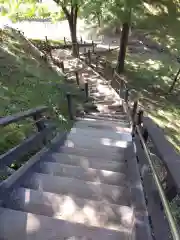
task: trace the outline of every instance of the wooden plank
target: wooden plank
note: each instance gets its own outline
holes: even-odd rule
[[[5,167],[3,166],[5,166],[9,165],[19,158],[30,152],[32,150],[34,150],[43,145],[43,141],[48,134],[52,131],[52,128],[45,128],[44,130],[38,133],[37,133],[24,141],[23,142],[23,143],[9,150],[7,153],[0,155],[0,169]]]
[[[42,106],[32,109],[30,109],[26,111],[20,112],[16,114],[9,116],[4,117],[0,119],[0,126],[7,126],[9,124],[17,122],[20,120],[24,119],[28,117],[33,116],[36,114],[39,114],[46,111],[49,108],[46,106]]]
[[[150,118],[146,117],[144,117],[143,122],[143,126],[148,129],[149,137],[150,137],[152,141],[158,156],[161,159],[168,169],[178,189],[180,189],[180,176],[179,172],[180,166],[180,156],[176,151],[172,144],[167,140],[161,128],[156,125]]]

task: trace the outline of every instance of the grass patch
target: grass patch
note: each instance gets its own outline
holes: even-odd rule
[[[36,46],[39,48],[46,48],[47,44],[45,38],[44,40],[42,39],[31,39],[31,42]],[[48,44],[52,47],[63,46],[64,44],[64,40],[53,40],[49,39],[51,40],[48,39]],[[67,43],[69,43],[68,41]]]
[[[48,64],[35,53],[29,44],[18,32],[8,29],[0,30],[0,40],[1,44],[0,49],[0,98],[1,102],[0,109],[0,117],[5,116],[42,105],[46,105],[52,109],[51,116],[55,119],[60,130],[68,129],[72,126],[72,122],[68,119],[68,113],[66,97],[66,91],[70,92],[76,95],[74,98],[74,105],[76,105],[82,101],[83,96],[74,86],[66,83],[63,77],[60,76],[48,66]],[[1,154],[19,143],[36,130],[31,119],[30,120],[22,121],[16,124],[12,124],[4,128],[0,129],[1,138],[0,141],[0,154]]]

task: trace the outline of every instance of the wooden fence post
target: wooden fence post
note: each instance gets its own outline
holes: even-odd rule
[[[35,122],[35,124],[37,128],[38,132],[39,132],[43,131],[46,127],[42,114],[38,113],[37,112],[34,116],[33,114],[33,119]],[[47,138],[45,137],[43,141],[43,143],[45,146],[48,142]]]
[[[125,98],[124,99],[126,103],[128,103],[129,97],[129,89],[126,89],[125,92]]]
[[[95,50],[94,41],[92,41],[92,51],[94,54]]]
[[[96,58],[96,71],[98,67],[98,55]]]
[[[139,110],[138,115],[137,124],[140,125],[142,124],[143,120],[143,110]]]
[[[132,114],[133,124],[135,122],[136,112],[137,114],[138,101],[134,101],[132,112]]]
[[[65,73],[65,70],[63,61],[61,61],[60,64],[60,68],[61,68],[63,73]]]
[[[132,129],[132,137],[136,136],[135,135],[136,129],[137,120],[136,119],[137,113],[138,101],[134,101],[132,112],[132,119],[133,123],[131,124],[133,124]]]
[[[76,80],[78,87],[80,85],[79,78],[79,76],[78,71],[75,71]]]
[[[47,36],[45,36],[46,48],[48,51],[51,58],[52,58],[51,47],[48,40]]]
[[[67,44],[65,36],[64,39],[64,44],[66,47]]]
[[[86,101],[88,101],[89,95],[89,89],[88,82],[85,82],[85,93]]]
[[[88,62],[90,66],[91,64],[91,52],[92,51],[88,50],[88,58],[89,62]]]
[[[68,106],[68,111],[70,120],[73,120],[74,119],[73,115],[72,106],[72,97],[70,93],[69,92],[66,94]]]

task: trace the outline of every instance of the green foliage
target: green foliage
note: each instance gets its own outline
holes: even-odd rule
[[[117,24],[119,24],[125,21],[130,21],[131,12],[132,10],[137,8],[143,2],[140,0],[109,0],[105,1],[99,0],[86,0],[81,11],[83,17],[84,17],[88,20],[97,22],[97,16],[99,16],[100,17],[102,22],[110,24],[112,23]]]
[[[0,57],[0,98],[1,102],[0,111],[0,116],[5,116],[42,105],[47,105],[49,108],[54,110],[51,114],[57,122],[60,129],[68,129],[72,124],[70,120],[69,122],[66,98],[66,92],[68,91],[78,95],[79,93],[79,98],[74,99],[75,104],[82,100],[81,95],[78,90],[77,90],[71,85],[66,84],[63,77],[61,77],[54,71],[36,54],[31,47],[18,33],[7,30],[1,30],[0,34],[1,38]],[[6,151],[20,142],[35,131],[35,127],[32,121],[28,120],[29,121],[20,121],[19,123],[10,125],[5,128],[0,129],[1,138],[0,141],[0,154]]]

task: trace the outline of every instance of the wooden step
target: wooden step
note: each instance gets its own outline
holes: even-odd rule
[[[99,158],[95,158],[82,156],[68,154],[58,153],[52,153],[54,154],[47,155],[46,158],[47,161],[53,161],[55,166],[56,164],[58,168],[59,163],[62,164],[70,165],[75,166],[80,166],[83,168],[92,168],[100,170],[104,170],[116,172],[122,172],[126,171],[126,166],[125,162],[117,160],[117,162],[115,161],[111,161]]]
[[[14,209],[47,216],[72,222],[79,223],[87,224],[88,226],[105,227],[111,229],[119,230],[119,228],[125,227],[130,228],[133,224],[134,216],[133,209],[127,206],[121,206],[107,203],[103,201],[95,201],[84,199],[78,198],[72,195],[63,195],[46,192],[38,191],[30,189],[24,188],[19,188],[11,197],[11,202],[9,203],[9,207]],[[27,199],[29,195],[29,200]]]
[[[30,188],[37,190],[45,191],[60,194],[66,194],[64,195],[72,194],[80,198],[83,198],[100,201],[105,200],[110,203],[112,203],[120,205],[127,205],[127,207],[130,203],[130,195],[128,187],[124,186],[118,186],[112,185],[102,184],[98,182],[87,182],[85,181],[72,178],[63,177],[57,176],[53,176],[49,174],[45,174],[35,173],[32,176],[23,183],[22,184],[23,187]]]
[[[77,121],[74,126],[75,127],[79,128],[86,127],[92,127],[97,129],[110,130],[115,132],[120,130],[126,132],[131,132],[130,127],[121,126],[118,121],[110,121],[107,119],[103,119],[105,120],[94,118],[94,116],[88,117],[85,116],[84,118],[78,118],[76,119]]]
[[[67,146],[75,148],[85,148],[91,150],[95,151],[93,152],[99,151],[108,152],[108,154],[118,154],[119,152],[123,152],[128,144],[128,142],[131,142],[132,140],[132,136],[130,135],[123,135],[119,134],[119,139],[114,139],[110,137],[109,137],[108,133],[109,131],[106,133],[104,137],[99,137],[98,134],[93,136],[91,135],[89,130],[85,131],[88,134],[84,134],[76,128],[75,132],[71,133],[70,133],[65,142],[64,145]]]
[[[45,216],[28,213],[20,211],[12,210],[10,209],[0,208],[0,239],[13,240],[17,239],[28,240],[49,240],[70,239],[83,240],[87,239],[96,240],[116,240],[120,239],[124,240],[128,240],[132,232],[126,228],[119,229],[119,231],[115,231],[104,228],[91,227],[83,224],[74,223]]]
[[[106,118],[112,118],[113,117],[114,118],[123,121],[121,120],[128,121],[128,119],[127,115],[123,114],[123,111],[122,113],[118,112],[120,113],[113,112],[108,114],[108,113],[93,112],[91,112],[91,115],[94,116],[98,116]]]
[[[107,128],[102,125],[99,124],[99,122],[95,124],[96,123],[92,124],[87,121],[83,121],[81,125],[79,124],[75,124],[71,129],[71,136],[73,133],[73,135],[77,133],[85,135],[89,135],[90,137],[107,138],[117,140],[124,140],[124,138],[128,138],[127,142],[128,141],[132,141],[132,136],[130,131],[126,131],[125,129],[121,128],[114,129],[107,127]]]
[[[93,125],[88,125],[88,123],[81,125],[83,127],[79,128],[78,129],[75,125],[71,130],[71,131],[70,135],[75,137],[78,133],[78,135],[88,136],[91,138],[98,138],[102,140],[105,139],[109,139],[109,144],[110,146],[112,141],[112,146],[114,141],[125,141],[130,142],[132,141],[132,137],[131,133],[127,132],[126,132],[122,129],[123,130],[118,130],[114,131],[109,129],[105,131],[103,129],[99,128],[98,129]]]
[[[93,152],[93,148],[87,149],[89,148],[77,148],[79,147],[74,148],[73,145],[69,146],[63,146],[59,148],[53,150],[59,153],[61,153],[75,155],[79,156],[96,158],[96,159],[100,158],[110,162],[113,161],[119,162],[119,161],[124,163],[126,159],[124,157],[126,153],[125,148],[126,148],[128,143],[127,142],[123,142],[121,143],[122,145],[120,146],[125,147],[119,149],[118,152],[114,152],[104,151],[101,149],[95,149]]]
[[[102,183],[113,185],[125,185],[126,183],[126,176],[124,173],[120,173],[104,170],[90,168],[77,166],[73,166],[65,164],[58,164],[51,162],[44,162],[46,163],[41,163],[38,172],[41,173],[46,173],[57,176],[61,176],[65,177],[74,178],[81,180],[89,181],[91,182],[98,181]]]
[[[104,121],[108,122],[117,123],[118,125],[119,126],[127,128],[127,127],[130,128],[130,123],[128,121],[124,120],[114,119],[111,117],[112,118],[108,118],[105,116],[100,116],[96,115],[86,114],[85,117],[86,119],[89,118],[91,119]]]

